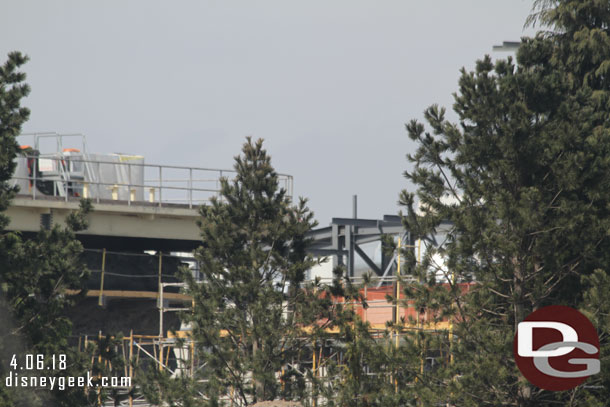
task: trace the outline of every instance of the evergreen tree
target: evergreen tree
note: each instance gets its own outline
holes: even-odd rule
[[[4,231],[9,222],[8,217],[2,213],[8,208],[17,189],[9,184],[16,166],[14,159],[19,148],[16,139],[21,130],[22,124],[26,122],[29,116],[29,109],[21,106],[21,99],[27,96],[30,90],[29,86],[24,82],[25,74],[18,69],[27,61],[27,57],[17,52],[8,54],[8,60],[0,69],[0,234]],[[5,296],[3,294],[0,298],[0,314],[2,318],[2,326],[6,329],[13,326]],[[14,342],[5,340],[6,330],[0,339],[0,347],[5,355],[20,349]],[[0,388],[0,406],[11,406],[11,398],[3,384]],[[6,373],[6,363],[10,362],[3,356],[0,371]],[[0,244],[0,259],[5,258],[6,254],[2,249]],[[5,239],[5,235],[0,235],[1,242]],[[3,267],[0,271],[7,270]]]
[[[29,86],[25,83],[25,74],[18,69],[27,61],[27,57],[18,52],[13,52],[8,55],[8,61],[0,69],[0,111],[0,231],[4,230],[10,220],[2,213],[8,208],[11,199],[16,192],[16,187],[12,187],[9,183],[16,166],[14,161],[19,147],[15,139],[20,133],[22,124],[29,120],[29,109],[21,106],[21,99],[27,96],[30,90]]]
[[[1,358],[2,365],[0,369],[4,374],[13,353],[22,358],[24,353],[45,355],[45,365],[49,367],[54,354],[56,359],[62,354],[66,355],[67,370],[56,370],[47,373],[60,376],[78,376],[86,373],[86,359],[69,341],[72,330],[72,323],[65,314],[68,308],[74,306],[77,300],[86,294],[86,283],[89,273],[81,261],[82,246],[75,236],[75,232],[84,229],[87,223],[85,218],[91,207],[89,200],[82,200],[80,209],[68,216],[66,226],[55,225],[49,230],[40,230],[35,238],[24,240],[18,234],[6,233],[0,242],[0,279],[3,288],[2,292],[11,320],[11,329],[5,332],[2,339],[12,350],[5,348]],[[67,388],[63,390],[56,389],[50,398],[48,390],[38,393],[41,405],[69,406],[74,405],[88,405],[84,388]],[[16,405],[37,406],[34,402],[15,401]],[[75,290],[81,293],[76,295],[67,295],[65,290]],[[44,375],[48,372],[37,372]]]
[[[89,274],[79,260],[82,248],[74,233],[87,227],[86,215],[92,207],[89,201],[82,201],[80,210],[69,215],[65,227],[55,225],[51,230],[41,230],[36,237],[25,241],[19,234],[4,231],[10,220],[2,212],[6,210],[18,189],[10,185],[9,181],[15,169],[15,159],[19,150],[16,138],[29,115],[29,110],[21,105],[21,101],[29,92],[29,86],[24,83],[25,74],[18,69],[27,61],[26,57],[16,51],[8,55],[8,60],[0,69],[0,299],[0,313],[4,330],[0,336],[0,374],[3,378],[13,369],[9,365],[14,354],[20,364],[24,363],[25,354],[43,354],[49,359],[63,354],[67,355],[67,370],[48,372],[59,376],[79,375],[84,373],[85,359],[67,342],[71,331],[71,323],[64,315],[66,308],[74,304],[75,297],[66,295],[65,290],[72,289],[86,291],[84,284]],[[88,405],[87,397],[82,388],[57,390],[52,394],[47,390],[37,391],[6,388],[4,380],[0,385],[0,406],[59,406]],[[47,359],[44,366],[50,366]]]
[[[535,309],[555,303],[580,308],[597,320],[603,350],[608,348],[607,306],[595,285],[608,286],[608,231],[610,227],[610,86],[609,1],[539,1],[539,12],[531,18],[554,29],[522,42],[515,65],[511,58],[493,63],[488,56],[477,62],[475,72],[462,71],[454,106],[460,124],[454,124],[445,119],[445,110],[434,105],[424,112],[429,128],[414,120],[407,125],[409,137],[418,144],[416,153],[407,157],[415,166],[404,175],[417,186],[417,194],[402,191],[401,202],[407,209],[404,220],[408,230],[421,239],[434,235],[441,221],[451,221],[452,228],[441,248],[430,247],[422,264],[416,264],[410,254],[410,269],[417,282],[407,285],[406,295],[416,299],[417,306],[436,308],[437,319],[452,317],[456,340],[451,346],[453,361],[422,375],[415,384],[424,404],[447,401],[456,405],[606,405],[608,390],[607,372],[593,377],[583,385],[567,392],[548,392],[529,385],[516,368],[511,350],[516,325]],[[410,346],[420,346],[422,356],[432,337],[428,334],[421,340],[411,339]],[[475,280],[466,295],[457,283]],[[439,265],[432,257],[437,253],[446,263]]]
[[[305,234],[316,224],[304,200],[293,206],[285,190],[278,187],[278,176],[271,165],[270,158],[264,149],[262,140],[253,142],[249,137],[243,147],[242,155],[235,158],[236,177],[231,181],[222,179],[220,197],[202,208],[199,224],[204,244],[195,253],[200,264],[203,281],[199,283],[187,272],[188,291],[194,298],[194,309],[192,315],[187,315],[197,344],[198,356],[203,364],[204,394],[210,398],[209,405],[216,405],[221,396],[228,395],[239,405],[249,405],[254,402],[282,398],[301,398],[305,389],[301,360],[311,344],[311,332],[307,333],[305,327],[312,326],[318,331],[323,328],[316,324],[323,312],[328,312],[330,300],[316,292],[315,288],[304,286],[306,271],[316,263],[306,251],[308,241]]]
[[[336,314],[336,323],[341,332],[333,339],[333,346],[343,354],[342,360],[338,363],[331,357],[325,362],[326,368],[325,375],[318,380],[317,386],[321,389],[320,393],[324,401],[323,405],[330,407],[365,407],[402,405],[400,397],[395,394],[394,374],[400,371],[396,369],[399,363],[405,361],[404,355],[395,353],[394,341],[388,330],[378,333],[372,330],[370,323],[362,321],[358,315],[348,309]],[[343,297],[347,301],[361,302],[362,298],[347,296]],[[343,287],[349,286],[349,282],[343,282]]]

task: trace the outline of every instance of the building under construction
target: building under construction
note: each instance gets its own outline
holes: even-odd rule
[[[147,164],[143,156],[124,154],[95,154],[87,151],[86,140],[82,135],[32,134],[20,136],[22,153],[18,158],[13,183],[21,188],[7,212],[11,219],[10,228],[27,236],[64,220],[69,213],[77,209],[81,198],[90,198],[94,205],[87,230],[76,234],[84,247],[83,259],[91,273],[86,298],[71,311],[75,340],[84,348],[89,341],[99,341],[110,333],[120,340],[118,353],[128,361],[134,360],[174,374],[193,375],[198,366],[187,326],[180,321],[179,313],[191,309],[191,298],[182,292],[181,272],[200,273],[192,252],[201,243],[197,226],[198,206],[219,195],[221,177],[231,178],[236,172],[229,170]],[[411,306],[388,303],[386,297],[400,292],[398,277],[401,271],[401,257],[397,249],[390,255],[381,250],[381,238],[385,235],[394,236],[399,248],[411,248],[420,259],[427,243],[411,239],[398,216],[385,216],[381,219],[350,218],[333,218],[328,226],[313,230],[310,235],[313,241],[309,250],[315,257],[326,257],[330,260],[309,271],[309,278],[332,279],[332,269],[342,264],[353,281],[362,281],[364,274],[372,276],[369,283],[361,289],[368,306],[354,304],[356,313],[375,330],[384,331],[387,323],[400,320],[415,321],[418,329],[447,330],[450,323],[432,324],[431,319]],[[148,405],[130,388],[123,388],[107,405]],[[311,353],[312,370],[322,374],[324,367],[324,352],[316,356],[315,348]],[[292,196],[293,182],[291,175],[279,174],[281,186]],[[124,363],[124,376],[133,376],[135,371],[130,363]]]

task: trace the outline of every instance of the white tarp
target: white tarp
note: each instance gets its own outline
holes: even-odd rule
[[[136,194],[134,200],[139,201],[144,200],[144,167],[144,157],[139,155],[115,154],[87,154],[87,161],[96,161],[86,163],[85,174],[85,181],[89,183],[90,194],[92,198],[109,199],[113,199],[113,190],[116,190],[118,194],[118,200],[129,200],[129,190]]]

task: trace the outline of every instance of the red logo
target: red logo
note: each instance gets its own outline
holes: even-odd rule
[[[518,328],[514,338],[513,351],[517,365],[523,375],[533,384],[545,390],[558,391],[569,390],[581,384],[590,376],[600,372],[599,351],[599,339],[595,328],[589,320],[580,312],[572,308],[564,306],[547,306],[532,313],[522,322],[518,324]]]

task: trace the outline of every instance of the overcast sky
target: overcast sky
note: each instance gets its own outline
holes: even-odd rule
[[[351,217],[351,195],[359,195],[359,217],[375,218],[398,212],[397,195],[407,184],[401,173],[408,167],[404,155],[413,149],[403,125],[412,118],[421,118],[423,110],[434,102],[451,108],[461,66],[470,69],[481,56],[505,57],[507,53],[492,53],[492,45],[534,33],[522,27],[531,7],[531,0],[299,0],[183,0],[57,1],[1,0],[0,55],[19,49],[32,58],[25,69],[33,92],[24,102],[33,112],[24,132],[49,131],[86,134],[90,152],[120,152],[144,155],[148,163],[208,167],[231,168],[246,136],[265,139],[276,171],[294,175],[296,195],[307,197],[322,227],[333,217]]]

